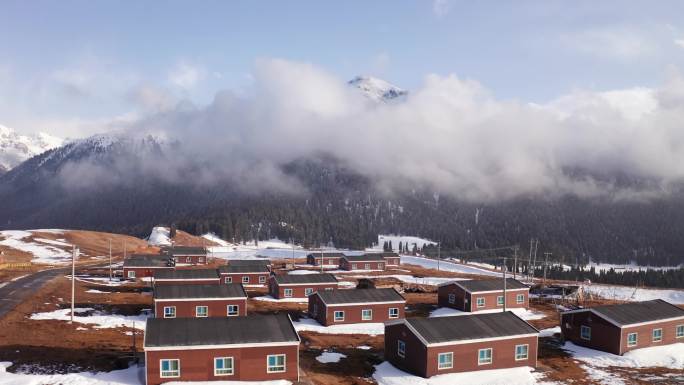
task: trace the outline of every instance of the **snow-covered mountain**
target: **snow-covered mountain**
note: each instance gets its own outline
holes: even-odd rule
[[[0,173],[4,173],[27,159],[51,149],[61,146],[65,140],[45,133],[39,133],[32,135],[21,135],[17,133],[11,128],[0,125]]]
[[[359,89],[368,97],[373,100],[385,102],[405,97],[409,92],[396,86],[384,80],[378,78],[367,76],[358,76],[348,82],[348,84]]]

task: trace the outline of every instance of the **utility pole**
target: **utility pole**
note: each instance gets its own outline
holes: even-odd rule
[[[507,290],[506,273],[507,267],[506,263],[506,259],[504,256],[502,265],[503,285],[503,312],[506,312],[506,302]]]
[[[78,250],[75,246],[72,245],[72,257],[71,288],[71,309],[70,324],[73,323],[74,319],[75,303],[75,261]]]
[[[517,258],[518,246],[515,246],[514,249],[514,257],[513,274],[513,278],[516,279],[517,277]]]
[[[112,252],[111,239],[109,239],[109,277],[110,283],[112,280]]]
[[[536,270],[536,261],[538,246],[538,239],[536,239],[535,242],[533,258],[533,264],[532,277],[532,281],[534,278],[534,270]]]
[[[295,239],[291,238],[292,248],[292,267],[294,270],[295,262],[295,249],[294,240]]]
[[[127,256],[126,241],[125,239],[123,242],[123,256],[124,260],[125,260]]]
[[[548,261],[549,255],[553,254],[549,252],[546,252],[544,253],[545,257],[544,272],[543,281],[543,285],[546,286],[547,273]]]
[[[531,280],[531,274],[530,276],[532,269],[531,271],[532,253],[533,244],[533,240],[531,237],[530,242],[530,244],[528,260],[528,265],[527,270],[528,268],[527,277],[527,281],[530,282]]]
[[[324,260],[324,251],[325,247],[324,245],[321,249],[321,253],[320,270],[322,274],[324,270],[324,268],[323,270]]]
[[[440,268],[441,250],[441,242],[438,242],[438,248],[437,265],[437,269],[439,272]]]

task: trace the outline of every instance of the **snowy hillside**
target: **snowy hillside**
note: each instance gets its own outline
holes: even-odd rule
[[[0,173],[5,172],[26,160],[34,156],[42,153],[48,150],[61,146],[63,143],[63,139],[55,137],[45,133],[40,133],[28,136],[18,134],[11,128],[0,125]]]
[[[384,80],[367,76],[358,76],[348,82],[348,84],[361,90],[366,96],[375,101],[384,101],[384,102],[399,98],[405,97],[408,93],[408,91],[402,89]]]
[[[437,243],[427,239],[413,236],[391,235],[378,235],[378,243],[374,245],[374,249],[382,249],[385,242],[391,242],[394,251],[399,251],[399,243],[406,246],[407,242],[411,251],[414,245],[419,249],[423,248],[427,245],[433,245]]]
[[[170,228],[158,226],[153,228],[150,234],[147,239],[149,244],[155,246],[171,246],[170,232]]]

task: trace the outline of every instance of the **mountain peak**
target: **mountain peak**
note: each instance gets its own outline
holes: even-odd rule
[[[31,135],[20,135],[13,129],[6,126],[0,125],[0,173],[7,171],[24,161],[32,157],[54,148],[61,146],[65,140],[44,133],[39,133]]]
[[[357,76],[349,81],[348,84],[359,89],[368,97],[373,100],[386,102],[392,100],[405,97],[409,92],[396,86],[384,80],[370,76]]]

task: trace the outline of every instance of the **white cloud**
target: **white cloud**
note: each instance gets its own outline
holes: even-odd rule
[[[678,46],[682,48],[684,48],[684,39],[676,39],[675,41],[674,39],[674,43]]]
[[[168,81],[172,85],[185,90],[189,90],[195,87],[199,82],[205,78],[205,71],[202,67],[195,66],[185,62],[181,62],[168,72]]]
[[[571,34],[566,34],[561,37],[561,42],[571,49],[582,53],[600,57],[619,58],[633,58],[652,54],[658,49],[658,42],[651,36],[650,32],[641,30],[624,27],[608,27],[606,28],[590,29]]]
[[[433,3],[432,9],[434,14],[438,17],[442,17],[448,14],[451,8],[451,5],[450,0],[434,0]]]

